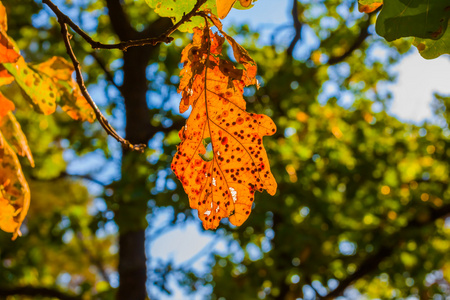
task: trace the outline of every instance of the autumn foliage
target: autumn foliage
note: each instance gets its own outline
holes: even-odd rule
[[[75,82],[72,78],[73,66],[62,57],[54,57],[41,64],[28,64],[22,56],[14,41],[7,34],[7,17],[5,8],[0,1],[0,86],[15,83],[21,90],[24,98],[36,112],[47,115],[54,113],[58,105],[71,117],[76,120],[86,120],[92,122],[95,118],[94,112],[80,92]],[[13,233],[13,240],[20,234],[20,226],[26,216],[30,203],[30,190],[24,175],[17,155],[27,157],[30,165],[34,167],[34,160],[25,135],[22,130],[13,113],[15,109],[14,99],[9,99],[0,93],[0,229]]]
[[[243,95],[245,86],[255,85],[258,89],[256,64],[244,48],[223,31],[220,20],[226,17],[232,7],[251,8],[253,0],[188,0],[176,5],[171,1],[145,0],[160,16],[173,18],[174,24],[161,40],[132,45],[139,46],[170,41],[169,35],[177,29],[194,32],[193,41],[183,50],[181,61],[184,65],[178,90],[182,93],[180,112],[185,112],[192,106],[191,114],[179,134],[181,141],[172,163],[172,169],[189,196],[191,208],[197,209],[205,229],[216,229],[222,219],[228,218],[232,224],[239,226],[248,218],[253,206],[255,192],[266,190],[271,195],[276,194],[277,184],[271,172],[268,157],[263,145],[263,137],[276,133],[276,126],[268,116],[247,112]],[[0,1],[0,86],[14,83],[22,92],[25,99],[36,112],[46,115],[54,113],[59,107],[75,120],[94,122],[96,115],[103,128],[127,148],[143,150],[144,146],[135,147],[118,135],[102,115],[89,95],[83,81],[79,64],[71,47],[68,25],[95,48],[101,45],[108,49],[126,49],[113,44],[107,45],[95,42],[76,25],[67,22],[67,17],[50,1],[42,1],[57,13],[66,49],[72,64],[61,57],[53,57],[43,63],[35,64],[27,63],[16,44],[7,34],[7,20],[6,11]],[[424,57],[433,58],[448,52],[447,43],[448,4],[443,1],[417,5],[407,4],[397,1],[359,0],[359,11],[371,14],[381,10],[376,25],[376,31],[389,41],[408,36],[416,37],[415,43]],[[17,155],[26,156],[33,167],[34,163],[26,138],[12,112],[16,109],[13,99],[9,99],[0,93],[0,187],[0,229],[14,233],[13,239],[20,233],[19,228],[27,212],[30,195]],[[404,14],[417,20],[417,24],[427,23],[425,27],[409,26],[400,15]],[[231,48],[238,67],[228,59],[225,40]],[[339,128],[333,127],[333,134],[338,138],[342,134]],[[417,9],[427,11],[427,15],[416,13]],[[72,77],[73,71],[77,71],[77,82]],[[319,59],[312,59],[319,64],[321,55],[317,52]],[[428,22],[428,10],[433,21]],[[211,26],[217,27],[213,32]]]
[[[183,94],[179,111],[184,112],[192,105],[193,110],[180,134],[181,142],[171,167],[189,195],[191,207],[197,209],[206,229],[216,228],[222,219],[229,217],[232,224],[241,225],[248,217],[252,208],[255,191],[267,190],[271,195],[275,194],[277,185],[271,173],[268,158],[262,143],[262,136],[275,134],[276,128],[270,117],[246,112],[246,103],[242,96],[245,86],[256,84],[256,65],[245,50],[223,31],[219,20],[212,14],[203,13],[203,18],[209,18],[217,27],[219,32],[212,33],[207,21],[204,29],[195,28],[194,40],[182,53],[183,68],[179,90]],[[95,118],[94,111],[81,93],[76,81],[72,77],[74,66],[62,57],[54,57],[40,64],[30,64],[25,61],[15,43],[7,34],[7,18],[5,8],[0,3],[0,85],[15,83],[21,90],[25,99],[36,112],[48,115],[55,112],[58,105],[73,119],[92,122]],[[15,109],[14,101],[0,94],[0,173],[0,229],[14,233],[13,239],[20,235],[20,226],[26,215],[30,204],[30,192],[19,161],[16,155],[26,156],[33,167],[33,156],[19,124],[12,113]],[[225,39],[231,45],[236,61],[242,65],[243,69],[236,68],[222,53]],[[226,15],[235,1],[231,1],[218,10],[222,18]],[[207,159],[205,146],[210,143],[212,147],[212,157]],[[239,1],[243,6],[250,6],[250,1]]]
[[[449,0],[422,1],[384,0],[324,1],[191,0],[83,1],[43,0],[35,1],[4,1],[6,9],[0,5],[0,230],[0,298],[120,299],[200,298],[244,300],[257,298],[274,299],[361,297],[389,299],[446,297],[450,292],[450,241],[449,147],[450,95],[435,94],[435,116],[421,126],[400,121],[381,108],[389,106],[397,61],[414,50],[427,59],[450,52]],[[434,70],[421,79],[418,73],[409,92],[429,79],[438,84],[445,74]],[[220,20],[228,16],[230,28],[223,28]],[[25,236],[17,241],[10,241],[21,233]]]
[[[242,95],[245,86],[256,84],[256,65],[247,52],[222,30],[220,22],[214,15],[205,13],[202,18],[208,18],[217,26],[220,33],[212,33],[207,22],[204,29],[195,28],[194,40],[182,53],[183,68],[179,90],[183,95],[179,111],[184,112],[192,105],[193,110],[185,126],[180,132],[181,143],[173,160],[172,168],[189,195],[191,207],[199,210],[199,215],[207,229],[216,228],[222,219],[229,217],[232,224],[241,225],[251,213],[255,191],[267,190],[272,196],[276,191],[276,183],[271,173],[268,158],[262,144],[262,136],[275,134],[276,128],[271,119],[266,116],[246,112],[246,105]],[[25,99],[36,112],[46,115],[54,113],[59,105],[72,119],[92,122],[95,118],[94,111],[81,93],[77,83],[72,77],[74,66],[63,58],[54,57],[40,64],[30,64],[25,61],[15,43],[7,34],[7,21],[6,10],[0,2],[0,85],[15,83],[21,90]],[[0,94],[0,173],[0,229],[14,233],[13,239],[20,235],[20,226],[26,215],[30,202],[30,192],[19,161],[16,155],[26,156],[33,167],[34,163],[26,138],[12,112],[16,109],[13,101]],[[238,68],[221,54],[225,39],[231,44],[236,61],[244,66],[242,70]],[[218,9],[222,18],[226,15],[235,1],[231,1]],[[209,142],[212,146],[212,157],[208,160],[205,147]],[[242,5],[249,6],[252,1],[239,1]]]

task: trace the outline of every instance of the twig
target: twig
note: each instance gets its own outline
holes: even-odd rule
[[[292,13],[293,23],[295,31],[295,33],[294,37],[289,46],[287,50],[287,55],[291,57],[292,57],[294,49],[296,45],[301,38],[302,23],[300,22],[299,18],[299,14],[300,12],[298,6],[298,2],[297,0],[293,0],[293,4]]]
[[[352,44],[342,55],[333,57],[330,57],[328,61],[328,65],[334,65],[341,62],[349,56],[357,49],[359,48],[370,34],[368,30],[370,25],[371,25],[371,16],[375,13],[370,13],[367,20],[363,23],[359,34]]]
[[[68,25],[85,40],[91,45],[93,49],[119,49],[124,51],[133,46],[155,45],[162,42],[168,43],[174,39],[169,36],[184,23],[190,20],[195,15],[197,11],[207,0],[197,0],[197,1],[193,9],[182,17],[180,21],[175,24],[159,37],[136,40],[131,40],[122,42],[115,44],[105,44],[95,41],[66,15],[50,0],[42,0],[55,14],[61,27],[61,31],[66,49],[67,52],[72,61],[76,74],[76,79],[81,91],[81,92],[93,109],[98,120],[107,133],[121,143],[124,148],[141,152],[143,152],[145,148],[145,144],[132,144],[118,134],[103,115],[93,100],[88,92],[83,79],[80,65],[73,51],[70,41],[70,37],[67,26]],[[120,91],[120,87],[118,86],[112,81],[115,87]],[[107,71],[106,76],[110,75]]]
[[[194,16],[197,11],[207,0],[198,0],[193,9],[188,13],[183,16],[180,21],[175,24],[164,33],[158,37],[154,38],[150,38],[135,40],[123,41],[119,43],[113,44],[105,44],[94,40],[57,7],[51,0],[42,0],[42,2],[48,6],[55,14],[57,16],[60,23],[64,23],[68,25],[85,40],[90,44],[93,49],[119,49],[125,51],[131,47],[149,45],[155,45],[159,43],[169,43],[174,39],[169,36],[183,24],[188,21]]]
[[[81,296],[73,295],[66,294],[62,292],[55,289],[43,287],[23,286],[24,287],[4,288],[0,288],[0,297],[4,297],[17,295],[30,296],[34,297],[39,296],[55,298],[62,300],[81,300]]]
[[[122,138],[109,123],[103,115],[89,94],[85,85],[84,80],[82,76],[80,64],[77,59],[73,51],[69,38],[69,34],[66,23],[58,17],[58,21],[61,27],[61,32],[67,52],[72,61],[75,70],[77,83],[80,88],[82,94],[93,109],[98,120],[107,133],[121,143],[124,148],[141,152],[143,152],[146,146],[143,144],[132,144],[128,141]]]
[[[107,184],[103,182],[96,179],[89,175],[75,174],[69,174],[66,172],[61,172],[59,176],[53,178],[47,179],[42,179],[32,175],[30,175],[30,178],[35,181],[50,182],[68,178],[75,178],[89,181],[96,184],[104,187],[108,187],[109,184]]]

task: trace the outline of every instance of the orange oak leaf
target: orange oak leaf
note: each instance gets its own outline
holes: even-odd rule
[[[198,210],[199,217],[202,221],[205,229],[215,229],[219,224],[221,219],[228,217],[232,224],[239,226],[248,218],[252,208],[255,191],[267,190],[269,194],[275,195],[277,184],[271,172],[267,155],[262,143],[262,136],[275,134],[276,126],[268,116],[246,112],[246,103],[243,97],[243,87],[255,82],[256,66],[250,57],[246,62],[247,69],[238,69],[230,62],[221,58],[222,48],[225,38],[206,27],[203,31],[197,28],[194,32],[193,42],[184,49],[182,55],[183,67],[179,89],[183,93],[180,108],[182,112],[192,105],[192,111],[185,125],[179,133],[181,141],[172,163],[172,169],[184,188],[189,197],[191,207]],[[205,146],[211,144],[212,154],[208,159]]]
[[[242,64],[247,72],[245,79],[245,84],[247,85],[256,84],[259,89],[258,83],[255,77],[257,72],[256,64],[245,49],[232,38],[223,31],[223,27],[221,22],[215,15],[211,14],[209,17],[210,19],[220,32],[225,38],[232,47],[234,57],[238,63]]]
[[[13,102],[12,102],[8,99],[1,93],[0,94],[0,122],[2,118],[7,115],[9,111],[13,111],[15,108],[15,106]]]
[[[28,143],[27,139],[13,113],[10,111],[2,118],[0,118],[0,129],[3,133],[5,138],[11,147],[18,155],[27,157],[29,161],[31,166],[34,167],[34,160],[30,149]]]
[[[77,120],[93,122],[95,119],[95,114],[92,108],[87,101],[82,95],[77,83],[71,76],[74,71],[73,65],[63,58],[55,56],[44,62],[33,66],[33,68],[40,72],[42,76],[47,77],[54,83],[57,88],[57,92],[59,96],[59,104],[62,108],[72,119]]]
[[[13,240],[17,238],[20,234],[20,227],[28,211],[30,200],[30,191],[27,183],[22,171],[18,158],[3,136],[2,132],[0,130],[0,215],[0,229],[13,233]]]

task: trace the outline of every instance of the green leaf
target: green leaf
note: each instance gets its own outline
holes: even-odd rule
[[[420,55],[426,59],[433,59],[438,57],[443,54],[450,54],[450,30],[447,30],[441,38],[437,40],[427,39],[416,38],[413,43],[419,50]]]
[[[392,41],[399,38],[411,36],[430,39],[438,39],[444,34],[447,28],[450,14],[450,4],[448,0],[434,0],[430,1],[418,0],[390,0],[384,2],[382,10],[377,18],[376,27],[376,31],[379,35],[384,37],[388,41]]]
[[[49,80],[44,78],[28,66],[21,56],[16,63],[4,63],[3,66],[15,79],[22,91],[26,99],[32,106],[38,112],[48,115],[54,112],[56,108],[57,94],[54,84]]]
[[[147,4],[154,9],[155,13],[162,17],[170,17],[174,23],[178,22],[183,16],[185,14],[189,13],[194,7],[197,1],[195,0],[185,0],[181,1],[173,0],[146,0]],[[202,17],[197,16],[192,18],[190,22],[187,22],[179,27],[179,30],[185,32],[193,32],[193,28],[198,27],[204,27],[205,21]],[[209,9],[213,14],[217,14],[216,9],[216,0],[207,0],[207,2],[202,6],[200,10],[204,10]]]
[[[42,78],[52,81],[57,90],[57,95],[58,103],[62,108],[72,119],[77,120],[93,122],[95,119],[95,114],[92,108],[82,94],[76,82],[72,77],[74,70],[73,65],[63,58],[61,57],[55,56],[42,63],[36,65],[32,65],[33,69],[40,74]]]

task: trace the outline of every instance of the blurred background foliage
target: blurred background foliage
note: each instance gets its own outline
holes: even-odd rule
[[[261,89],[246,89],[248,110],[269,115],[278,126],[277,134],[264,140],[274,175],[279,185],[277,195],[257,194],[253,213],[243,226],[236,228],[225,221],[214,234],[228,242],[229,248],[225,253],[210,252],[206,269],[200,272],[190,265],[176,266],[170,260],[148,263],[147,290],[157,299],[165,297],[175,290],[169,281],[175,281],[187,299],[295,299],[334,298],[343,294],[347,299],[364,298],[396,299],[409,297],[443,299],[450,296],[450,234],[449,143],[450,97],[435,94],[435,122],[418,126],[401,122],[384,112],[391,98],[379,84],[395,80],[389,68],[409,50],[411,40],[403,39],[388,43],[374,33],[374,15],[359,14],[356,1],[343,0],[319,1],[293,1],[293,27],[273,30],[271,43],[259,44],[260,34],[245,25],[234,26],[227,31],[238,38],[258,64]],[[169,169],[179,139],[177,133],[186,116],[179,116],[176,89],[178,81],[180,53],[191,37],[177,32],[173,43],[160,46],[150,59],[146,68],[148,113],[151,117],[149,146],[142,159],[122,158],[120,145],[108,139],[98,124],[79,124],[60,112],[50,116],[37,115],[24,103],[17,105],[16,116],[28,138],[36,163],[34,170],[22,159],[32,194],[30,211],[23,227],[24,236],[12,243],[10,234],[0,232],[0,296],[9,295],[6,299],[46,299],[45,295],[64,299],[113,299],[118,284],[117,263],[119,222],[134,227],[145,227],[152,232],[162,232],[193,220],[200,225],[195,212],[190,211],[187,197]],[[39,2],[4,1],[9,17],[9,35],[17,41],[27,61],[41,62],[55,55],[66,56],[58,25],[51,12]],[[124,63],[121,51],[96,51],[74,34],[75,50],[94,98],[116,128],[123,133],[125,124],[124,103],[120,92]],[[118,41],[110,22],[105,0],[54,1],[95,39],[110,43]],[[122,4],[133,27],[140,32],[158,18],[144,1],[123,0]],[[118,200],[135,198],[147,199],[138,206],[145,209],[145,219],[139,219],[135,210],[122,210],[117,221]],[[164,208],[170,208],[169,222],[162,224],[152,222]],[[12,84],[4,92],[7,97],[20,101],[20,91]],[[36,291],[14,296],[12,290],[21,288]],[[127,173],[120,173],[124,163],[128,166]],[[149,244],[156,234],[146,236]]]

